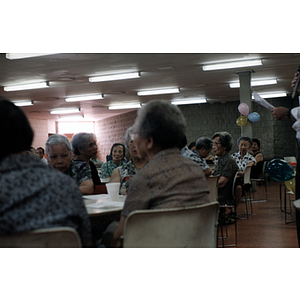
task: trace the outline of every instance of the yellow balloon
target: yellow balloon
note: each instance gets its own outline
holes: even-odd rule
[[[285,185],[287,189],[291,191],[295,194],[295,178],[290,179],[292,180],[285,181]]]
[[[247,124],[247,120],[248,120],[247,116],[241,116],[236,120],[236,124],[239,126],[245,126]]]

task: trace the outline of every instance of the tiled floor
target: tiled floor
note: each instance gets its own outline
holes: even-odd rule
[[[268,184],[268,197],[267,201],[255,202],[256,200],[260,201],[266,199],[265,194],[264,187],[257,187],[257,190],[254,194],[253,215],[249,215],[247,220],[238,219],[237,223],[237,244],[236,248],[297,248],[298,246],[296,226],[295,222],[288,224],[285,223],[285,213],[281,211],[280,198],[280,183],[272,180],[266,184]],[[228,237],[225,241],[225,244],[231,244],[233,241],[234,231],[234,225],[227,225]],[[237,209],[238,213],[245,213],[245,203],[241,202]],[[292,204],[293,211],[291,215],[287,215],[287,222],[295,220],[295,212]],[[284,196],[284,186],[282,189],[282,199]],[[294,195],[290,195],[292,201],[295,199]],[[219,238],[219,243],[221,246],[221,241]],[[240,217],[245,217],[244,215],[240,215]],[[287,194],[287,199],[290,197]]]

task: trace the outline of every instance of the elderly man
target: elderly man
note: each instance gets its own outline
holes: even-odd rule
[[[46,165],[35,155],[30,154],[29,151],[34,135],[31,127],[23,111],[11,102],[6,100],[0,100],[0,137],[3,142],[0,151],[0,235],[9,235],[44,228],[62,227],[65,226],[74,228],[79,233],[83,247],[89,247],[92,245],[91,240],[91,231],[89,219],[82,198],[82,196],[75,183],[72,179],[50,168]],[[35,180],[38,173],[39,180]]]
[[[50,167],[56,169],[61,172],[70,176],[76,181],[78,187],[82,194],[92,194],[94,189],[93,181],[92,180],[91,171],[87,163],[82,161],[72,161],[72,147],[67,137],[59,134],[56,134],[49,137],[46,143],[46,149],[47,159]]]
[[[195,162],[202,168],[203,172],[206,177],[210,176],[212,173],[212,171],[206,162],[206,161],[195,148],[193,151],[188,148],[187,143],[187,139],[185,135],[184,135],[180,144],[179,147],[181,151],[181,155],[190,159]]]

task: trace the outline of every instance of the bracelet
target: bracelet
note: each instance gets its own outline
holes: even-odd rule
[[[289,120],[290,118],[291,120],[291,107],[287,112],[286,114]]]

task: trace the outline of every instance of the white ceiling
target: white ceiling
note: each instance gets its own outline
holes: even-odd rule
[[[139,102],[146,103],[153,99],[164,99],[168,100],[197,97],[206,97],[209,102],[239,101],[239,89],[229,89],[229,83],[240,80],[237,72],[249,70],[255,71],[251,75],[253,80],[257,79],[276,78],[278,85],[255,87],[255,91],[259,93],[281,91],[292,93],[291,81],[300,63],[300,54],[244,54],[223,54],[219,53],[209,54],[197,54],[193,53],[187,54],[145,54],[141,53],[125,54],[116,53],[112,54],[95,53],[81,54],[68,54],[64,53],[24,59],[14,60],[6,59],[5,54],[0,54],[0,96],[13,101],[22,100],[34,100],[34,106],[22,107],[29,118],[48,119],[58,119],[57,115],[51,115],[50,110],[56,108],[79,107],[86,120],[98,120],[129,111],[130,110],[108,110],[110,104]],[[205,64],[222,61],[251,59],[254,58],[261,58],[263,62],[262,66],[240,69],[232,69],[204,72],[201,67]],[[140,71],[141,78],[118,81],[90,83],[87,78],[91,76],[126,72],[129,71]],[[7,92],[3,91],[3,86],[13,85],[33,81],[50,81],[50,87],[41,89]],[[181,93],[156,96],[137,96],[137,91],[151,89],[169,87],[179,87]],[[103,93],[105,98],[101,100],[66,103],[64,97],[90,94]]]

